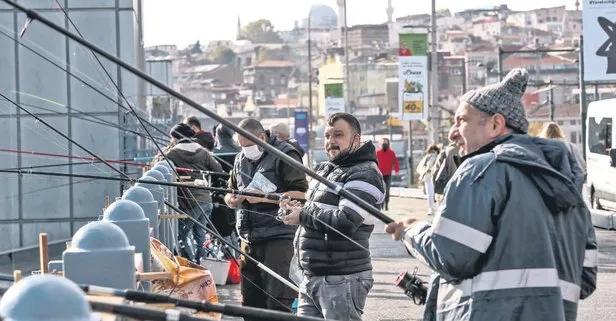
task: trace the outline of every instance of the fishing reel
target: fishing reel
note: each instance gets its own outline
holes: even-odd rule
[[[399,274],[395,282],[395,285],[404,290],[405,295],[412,299],[416,305],[422,305],[426,303],[428,289],[424,281],[417,277],[417,268],[415,268],[412,274],[407,271],[405,271]]]

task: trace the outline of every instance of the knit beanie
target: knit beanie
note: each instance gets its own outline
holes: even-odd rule
[[[194,137],[195,133],[189,125],[182,123],[178,123],[172,128],[170,132],[170,136],[176,139],[180,140],[184,138],[190,138]]]
[[[505,118],[507,126],[517,132],[522,133],[527,133],[529,125],[523,105],[522,97],[526,89],[529,77],[528,73],[525,69],[515,68],[509,72],[507,76],[499,83],[472,90],[462,96],[461,101],[466,102],[481,111],[490,115],[501,114]]]

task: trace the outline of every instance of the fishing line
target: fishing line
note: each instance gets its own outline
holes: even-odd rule
[[[56,133],[63,137],[92,156],[96,158],[119,174],[124,176],[128,178],[128,176],[118,169],[113,166],[103,159],[71,138],[65,134],[58,130],[56,128],[32,113],[25,108],[21,106],[17,103],[6,96],[0,92],[0,96],[14,105],[43,124],[48,127]]]
[[[144,134],[134,130],[122,128],[122,127],[114,123],[92,114],[85,112],[79,110],[69,106],[65,106],[65,108],[70,109],[70,112],[61,112],[51,109],[32,104],[20,102],[20,105],[41,110],[48,111],[50,115],[57,115],[62,116],[66,115],[86,121],[104,126],[113,128],[129,133],[137,135],[144,138],[150,138]],[[169,141],[168,137],[163,137],[157,136],[156,139],[164,143],[168,143]],[[43,99],[45,98],[32,95],[34,99],[35,98]],[[24,92],[18,91],[12,91],[20,94],[25,94]],[[44,115],[48,115],[48,114],[41,114]],[[5,99],[0,99],[3,101]]]
[[[128,64],[111,54],[101,49],[82,38],[76,36],[70,32],[41,16],[36,12],[28,9],[12,1],[6,0],[2,1],[25,13],[32,20],[36,19],[49,27],[108,59],[124,68],[174,97],[181,100],[187,104],[218,121],[223,125],[229,126],[239,134],[281,159],[293,167],[302,171],[333,190],[334,190],[343,197],[348,199],[367,211],[385,223],[393,222],[393,220],[385,215],[373,206],[357,196],[335,184],[320,176],[310,169],[282,152],[264,142],[244,129],[238,127],[222,117],[216,114],[161,83],[152,77]],[[164,158],[164,153],[160,152]]]

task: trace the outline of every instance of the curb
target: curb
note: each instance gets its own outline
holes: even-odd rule
[[[614,230],[616,227],[616,223],[615,225],[616,219],[615,214],[612,212],[602,210],[590,209],[593,226],[603,229],[610,230]]]
[[[426,197],[421,189],[415,188],[406,188],[392,187],[390,190],[390,196],[392,197],[411,198],[422,199],[426,199]]]

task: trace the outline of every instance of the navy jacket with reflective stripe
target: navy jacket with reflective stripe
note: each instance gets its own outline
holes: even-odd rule
[[[597,245],[589,211],[576,184],[578,169],[572,168],[568,150],[563,142],[532,137],[525,135],[506,135],[466,158],[447,185],[439,213],[432,224],[421,222],[413,224],[405,233],[404,240],[413,255],[427,264],[440,275],[435,313],[437,320],[531,320],[576,321],[578,300],[588,297],[595,289],[597,268]]]

